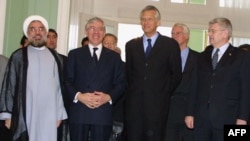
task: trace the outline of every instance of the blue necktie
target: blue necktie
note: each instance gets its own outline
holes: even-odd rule
[[[96,48],[95,46],[93,49],[93,59],[96,64],[98,62],[97,53],[96,55],[96,50],[98,50],[97,46]]]
[[[219,49],[216,49],[215,53],[213,55],[212,59],[212,63],[213,69],[215,69],[217,65],[218,61],[218,55]]]
[[[147,56],[145,57],[148,57],[150,52],[152,48],[151,39],[147,39],[148,45],[146,49],[145,55]]]

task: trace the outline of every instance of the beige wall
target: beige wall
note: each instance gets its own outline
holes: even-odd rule
[[[139,13],[142,8],[149,4],[154,5],[159,8],[162,15],[162,25],[167,26],[172,26],[176,22],[182,22],[187,24],[190,28],[197,29],[207,29],[207,25],[210,20],[216,17],[223,16],[228,18],[232,21],[233,27],[233,32],[234,36],[243,37],[250,37],[250,25],[250,19],[247,14],[250,12],[250,8],[241,10],[237,9],[221,8],[219,6],[219,0],[207,0],[207,6],[199,5],[181,4],[171,3],[170,0],[161,0],[158,2],[154,2],[147,0],[84,0],[73,0],[71,6],[71,18],[70,25],[74,25],[74,27],[78,29],[82,29],[79,25],[87,21],[81,21],[86,19],[86,17],[93,16],[98,16],[110,20],[114,22],[131,23],[139,23]],[[68,45],[72,47],[78,46],[82,37],[84,34],[82,30],[79,30],[79,32],[75,31],[72,34],[72,40],[73,42]]]

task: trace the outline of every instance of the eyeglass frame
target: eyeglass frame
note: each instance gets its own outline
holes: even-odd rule
[[[217,29],[219,30],[213,29],[209,29],[208,28],[207,33],[211,33],[214,34],[218,31],[223,31],[227,29]]]
[[[34,32],[32,33],[39,31],[40,32],[45,31],[45,27],[29,27],[28,30],[30,32]]]

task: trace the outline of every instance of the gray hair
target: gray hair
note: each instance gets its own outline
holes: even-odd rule
[[[149,5],[147,6],[143,9],[142,10],[140,13],[140,18],[141,18],[143,13],[146,11],[151,11],[151,10],[156,12],[155,18],[158,18],[156,19],[161,20],[161,15],[159,11],[155,6]]]
[[[94,18],[89,19],[86,24],[85,26],[85,30],[87,30],[89,26],[89,24],[90,24],[96,21],[100,22],[104,25],[103,26],[104,31],[106,31],[105,27],[104,22],[101,18],[97,17],[92,17]]]
[[[185,34],[190,35],[190,30],[186,24],[180,23],[175,23],[173,27],[179,27],[183,28],[184,35]]]
[[[222,17],[218,17],[220,18],[215,18],[209,22],[209,25],[212,25],[218,23],[220,27],[224,28],[224,29],[228,30],[229,34],[229,39],[232,35],[232,25],[230,20],[226,18]]]

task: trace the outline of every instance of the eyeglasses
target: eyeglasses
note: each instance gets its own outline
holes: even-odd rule
[[[176,33],[172,32],[171,35],[174,36],[174,35],[178,36],[184,33],[182,32],[174,32]]]
[[[96,31],[101,32],[99,31],[104,31],[104,28],[102,27],[88,27],[87,30],[92,31],[90,32]]]
[[[30,27],[28,30],[31,32],[35,32],[40,31],[38,32],[45,31],[45,27]]]
[[[210,33],[214,34],[219,31],[224,31],[225,29],[218,30],[212,29],[208,29],[207,32]]]

